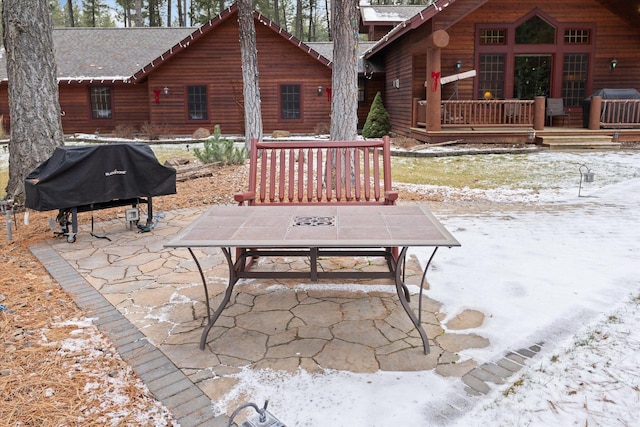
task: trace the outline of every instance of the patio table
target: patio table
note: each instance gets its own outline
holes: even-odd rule
[[[194,260],[202,279],[206,299],[208,322],[201,336],[200,349],[204,349],[208,333],[230,300],[235,284],[242,278],[305,278],[313,281],[330,278],[350,278],[359,279],[388,278],[393,279],[400,302],[422,339],[425,355],[429,352],[428,339],[421,325],[421,297],[417,317],[409,306],[410,296],[404,281],[404,269],[408,247],[433,247],[432,252],[423,270],[420,285],[420,296],[423,289],[427,270],[438,248],[460,246],[458,242],[423,204],[397,206],[373,205],[362,206],[344,205],[321,205],[275,204],[255,206],[215,206],[210,208],[190,225],[163,246],[174,248],[187,248]],[[229,279],[223,300],[211,316],[206,278],[193,248],[220,248],[228,262]],[[324,271],[318,268],[319,257],[360,257],[384,257],[388,268],[382,271]],[[270,256],[292,256],[309,258],[309,271],[263,271],[247,267],[247,259]],[[241,248],[235,257],[233,248]],[[394,248],[401,248],[399,254]]]

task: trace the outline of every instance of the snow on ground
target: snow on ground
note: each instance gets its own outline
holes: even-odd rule
[[[507,351],[543,342],[542,351],[530,364],[487,397],[468,397],[460,379],[444,378],[432,372],[379,372],[369,375],[339,372],[287,374],[247,369],[237,375],[240,383],[216,405],[219,410],[232,409],[226,406],[244,392],[258,406],[268,399],[270,411],[285,424],[293,426],[359,426],[516,425],[633,425],[640,409],[639,347],[640,245],[640,152],[600,153],[549,153],[560,163],[572,163],[573,177],[558,176],[555,187],[539,192],[538,204],[520,209],[517,196],[500,197],[500,188],[485,193],[494,202],[486,215],[453,213],[438,216],[463,247],[439,250],[428,276],[430,297],[443,303],[443,311],[451,318],[465,309],[482,310],[487,316],[483,326],[472,331],[491,340],[490,347],[462,351],[461,360],[472,358],[481,363],[500,359]],[[595,183],[585,184],[579,198],[576,160],[598,164]],[[443,415],[443,407],[459,407],[464,418]],[[414,250],[421,260],[427,255]]]
[[[481,363],[499,359],[506,351],[543,342],[542,351],[526,367],[486,397],[469,397],[460,379],[444,378],[432,372],[380,372],[368,374],[328,371],[321,375],[300,371],[294,375],[268,371],[242,370],[237,387],[215,404],[221,412],[240,394],[260,406],[269,399],[269,410],[287,426],[347,426],[351,427],[452,425],[463,426],[635,425],[640,407],[640,189],[640,151],[532,154],[526,165],[538,181],[524,185],[525,189],[505,185],[488,190],[440,189],[453,195],[468,192],[489,201],[487,212],[466,214],[453,209],[437,216],[462,244],[462,248],[440,249],[430,271],[428,296],[443,303],[443,311],[451,318],[465,309],[481,310],[487,315],[484,324],[473,332],[491,339],[490,347],[462,351],[461,360],[472,358]],[[596,181],[583,186],[582,197],[578,197],[578,165],[586,163],[596,172]],[[442,408],[454,406],[461,410],[461,418],[443,416]],[[540,159],[546,159],[545,168],[536,166]],[[426,254],[414,250],[421,260]]]
[[[514,384],[497,391],[488,399],[456,422],[455,426],[466,427],[475,425],[506,426],[630,426],[637,425],[640,405],[640,332],[640,296],[636,296],[605,316],[599,321],[563,342],[561,347],[550,356],[543,357],[531,364],[531,368],[520,374]]]

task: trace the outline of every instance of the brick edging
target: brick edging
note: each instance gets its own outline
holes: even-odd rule
[[[89,283],[59,254],[48,244],[42,243],[29,247],[31,252],[60,286],[70,295],[79,308],[85,312],[99,330],[111,340],[122,359],[131,366],[152,394],[168,408],[182,427],[207,425],[213,427],[227,426],[228,418],[224,416],[214,416],[210,399],[180,370],[108,301]]]

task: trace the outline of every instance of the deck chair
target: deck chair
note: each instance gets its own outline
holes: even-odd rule
[[[504,106],[504,124],[520,124],[520,104],[516,103],[511,103],[507,102]],[[516,99],[508,99],[505,101],[516,101]]]
[[[547,98],[547,105],[545,113],[546,117],[548,121],[550,127],[553,123],[553,117],[563,117],[563,126],[567,126],[566,125],[567,118],[570,120],[570,114],[566,112],[564,107],[563,98]]]

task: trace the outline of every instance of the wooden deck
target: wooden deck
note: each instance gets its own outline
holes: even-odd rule
[[[464,143],[511,143],[515,144],[532,143],[560,148],[562,142],[567,143],[568,149],[571,145],[581,148],[619,148],[621,142],[640,142],[640,129],[607,129],[591,130],[583,128],[567,127],[546,127],[542,130],[535,130],[531,127],[465,127],[455,128],[449,127],[439,131],[427,131],[423,128],[411,128],[410,137],[425,143],[439,143],[453,141]]]

